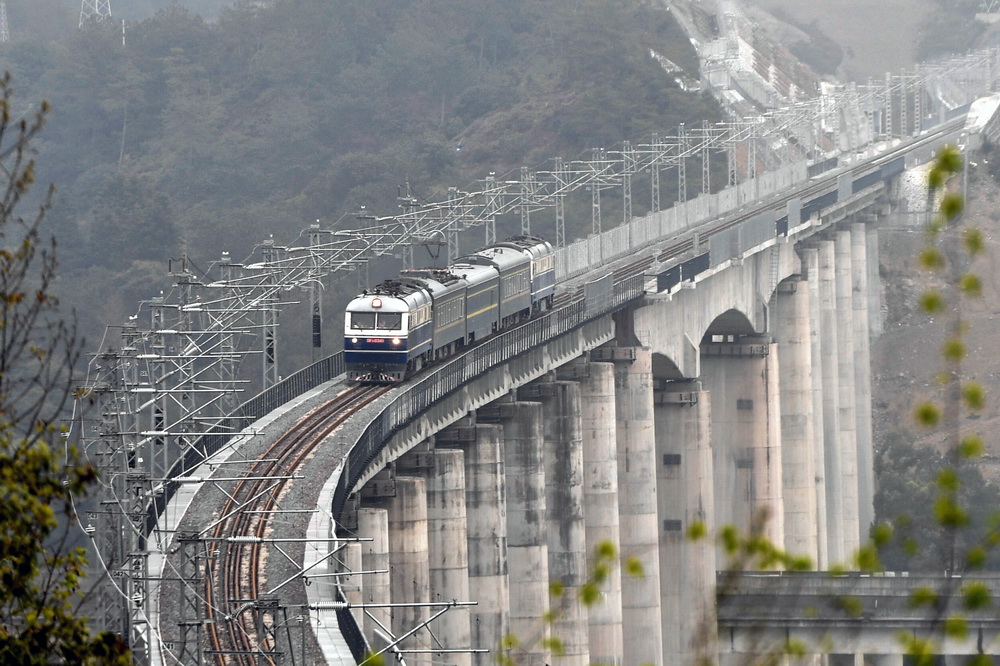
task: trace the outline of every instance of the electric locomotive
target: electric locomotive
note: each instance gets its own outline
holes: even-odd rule
[[[349,303],[345,317],[344,357],[352,379],[376,383],[397,382],[403,379],[411,357],[422,355],[431,349],[432,328],[430,295],[423,288],[397,280],[388,280],[358,296]]]
[[[349,303],[345,318],[345,361],[350,379],[364,383],[395,383],[427,365],[550,307],[555,289],[555,253],[547,241],[532,236],[517,236],[470,254],[445,269],[414,269],[402,271],[399,276],[364,292]]]

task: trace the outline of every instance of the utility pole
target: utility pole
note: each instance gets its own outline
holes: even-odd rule
[[[98,22],[112,18],[110,0],[81,0],[81,7],[80,18],[78,27],[82,27],[85,23],[91,20]]]

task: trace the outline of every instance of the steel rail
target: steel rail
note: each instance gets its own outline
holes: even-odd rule
[[[246,472],[254,479],[239,479],[220,513],[227,518],[216,523],[209,551],[220,553],[215,571],[210,571],[205,580],[210,649],[219,666],[229,663],[228,656],[240,664],[275,663],[268,653],[273,648],[268,637],[258,635],[258,625],[246,611],[255,609],[263,577],[266,544],[260,540],[266,535],[278,499],[297,470],[328,434],[345,422],[359,409],[384,393],[387,388],[357,386],[342,393],[313,410],[267,447],[260,460]],[[279,474],[286,476],[284,480],[261,493],[262,477]],[[223,611],[237,600],[239,604],[229,613]]]

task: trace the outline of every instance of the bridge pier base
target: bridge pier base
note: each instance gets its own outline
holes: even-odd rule
[[[863,659],[867,665],[874,666],[903,666],[904,662],[904,658],[902,654],[882,654],[876,655],[870,654],[866,654]],[[964,664],[967,657],[963,657],[960,663]]]

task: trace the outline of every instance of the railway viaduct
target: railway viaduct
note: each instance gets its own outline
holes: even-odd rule
[[[569,306],[476,347],[474,352],[377,399],[327,437],[309,472],[326,483],[293,485],[284,505],[317,509],[276,523],[269,537],[291,544],[269,555],[263,596],[236,611],[254,613],[276,659],[350,664],[368,650],[386,650],[407,661],[432,659],[461,665],[494,663],[504,641],[514,661],[527,664],[680,664],[718,653],[724,662],[761,648],[760,639],[802,638],[817,655],[838,644],[850,646],[831,663],[902,664],[895,616],[880,624],[877,603],[903,580],[882,579],[877,586],[853,576],[816,593],[831,603],[849,593],[869,599],[865,640],[856,640],[858,623],[837,625],[830,610],[824,632],[802,627],[813,608],[779,618],[767,612],[792,600],[794,577],[753,578],[717,608],[717,572],[730,565],[712,537],[725,525],[762,533],[778,545],[809,558],[820,570],[851,561],[873,518],[869,340],[879,321],[877,222],[899,205],[899,179],[947,142],[972,147],[1000,123],[995,104],[974,132],[960,118],[903,145],[887,146],[850,166],[810,175],[805,164],[631,223],[561,252],[558,268],[576,295]],[[153,615],[171,655],[183,662],[203,659],[200,601],[163,583],[152,591]],[[192,535],[219,518],[226,459],[238,447],[226,447],[191,478],[221,477],[218,483],[183,486],[163,514],[167,530]],[[308,391],[253,425],[252,433],[278,437],[295,417],[347,387],[337,378]],[[181,536],[169,555],[150,554],[151,572],[186,571],[195,579],[212,567],[212,554],[190,555]],[[608,542],[618,548],[593,606],[575,603]],[[598,270],[584,270],[594,253],[615,255]],[[710,538],[687,539],[692,525],[706,525]],[[948,646],[954,654],[975,653],[974,641]],[[766,620],[770,633],[759,633],[753,619]],[[248,431],[246,447],[262,446]]]

